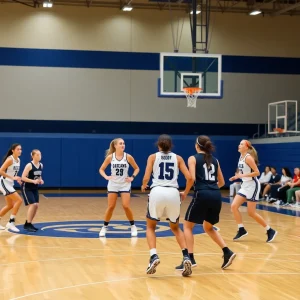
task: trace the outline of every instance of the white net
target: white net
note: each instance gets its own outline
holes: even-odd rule
[[[187,100],[187,107],[196,108],[196,101],[198,97],[202,90],[199,88],[184,88],[184,90]]]

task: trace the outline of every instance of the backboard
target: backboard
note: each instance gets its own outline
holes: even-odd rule
[[[288,133],[299,134],[298,125],[298,101],[294,100],[283,100],[285,101],[274,102],[268,104],[268,134]]]
[[[183,88],[188,87],[198,87],[202,89],[202,91],[199,98],[214,98],[221,99],[223,95],[222,68],[222,56],[213,54],[182,53],[160,53],[160,77],[158,81],[158,96],[169,98],[169,97],[176,98],[176,97],[185,98]]]

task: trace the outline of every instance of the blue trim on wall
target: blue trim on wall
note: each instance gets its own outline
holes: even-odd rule
[[[108,69],[146,70],[159,70],[159,53],[120,52],[104,51],[67,50],[45,49],[10,48],[0,47],[0,65],[15,66],[55,67],[66,68],[85,68]],[[265,57],[243,56],[238,56],[222,55],[222,72],[235,73],[254,73],[277,74],[300,74],[300,58]]]
[[[22,132],[45,133],[83,133],[106,134],[141,134],[145,135],[154,134],[160,134],[164,133],[180,135],[197,135],[199,134],[214,135],[244,136],[251,137],[258,131],[258,124],[245,124],[223,123],[174,123],[152,122],[126,122],[104,121],[70,121],[38,120],[18,120],[10,119],[0,121],[0,132]],[[260,124],[261,133],[265,125]]]
[[[95,51],[73,50],[39,49],[7,48],[0,48],[0,65],[21,66],[51,67],[72,68],[85,68],[108,69],[124,69],[147,70],[158,70],[159,66],[159,54],[155,53],[112,52],[106,51]]]

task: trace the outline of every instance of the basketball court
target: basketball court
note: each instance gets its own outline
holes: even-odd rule
[[[105,238],[98,238],[107,204],[106,190],[82,190],[73,183],[67,186],[77,190],[41,190],[39,210],[33,223],[39,230],[33,234],[23,230],[23,223],[26,219],[26,207],[22,205],[16,219],[20,234],[0,230],[0,300],[84,299],[123,300],[167,300],[171,299],[194,300],[300,300],[300,209],[288,207],[282,208],[262,202],[257,204],[258,211],[272,228],[279,232],[273,243],[266,243],[267,236],[264,229],[248,216],[246,207],[242,206],[243,223],[249,234],[238,242],[232,242],[238,228],[230,209],[230,200],[223,191],[223,204],[219,222],[215,227],[221,234],[227,244],[237,255],[232,265],[226,270],[221,269],[223,253],[204,231],[201,225],[194,226],[195,242],[194,254],[197,264],[191,277],[182,277],[181,272],[174,270],[182,261],[182,253],[170,229],[167,221],[163,219],[157,224],[157,251],[161,262],[154,275],[147,275],[146,271],[149,261],[149,251],[146,238],[146,213],[148,197],[137,190],[132,192],[131,205],[139,237],[130,237],[130,226],[119,199]],[[209,39],[210,1],[202,1],[200,6],[195,1],[160,1],[162,6],[176,4],[180,7],[188,3],[191,29],[191,53],[179,53],[182,28],[180,22],[175,26],[181,15],[176,16],[176,10],[170,11],[174,52],[159,52],[159,69],[150,67],[159,74],[153,82],[141,82],[143,94],[139,94],[139,99],[149,92],[142,87],[153,86],[151,97],[160,99],[159,105],[166,106],[171,103],[168,98],[173,98],[172,105],[177,108],[178,117],[171,121],[180,121],[182,108],[187,110],[198,121],[200,101],[221,102],[226,91],[226,75],[222,74],[222,54],[209,54]],[[297,101],[288,100],[270,103],[268,109],[268,133],[277,136],[283,133],[298,134]],[[51,156],[55,160],[64,153],[65,160],[56,160],[62,163],[76,161],[68,153],[82,152],[81,162],[85,162],[86,156],[91,156],[91,167],[84,171],[66,166],[67,174],[63,179],[88,173],[98,176],[98,165],[94,164],[96,157],[86,152],[97,148],[93,140],[58,146]],[[90,68],[90,60],[98,60],[91,56],[82,65],[76,64],[76,54],[71,65],[73,71]],[[192,198],[191,195],[182,202],[180,224],[183,224],[185,213]],[[121,78],[125,85],[125,78],[130,78],[129,107],[134,106],[130,91],[136,88],[129,74]],[[147,71],[138,67],[132,68],[130,64],[124,68],[116,65],[114,72],[133,70]],[[67,69],[63,57],[71,58],[67,54],[61,58],[61,74]],[[130,6],[135,2],[125,0],[117,4],[118,10],[120,5]],[[108,97],[107,103],[97,106],[100,110],[115,100]],[[135,145],[136,152],[147,154],[145,148]],[[112,83],[113,89],[122,89],[117,80]],[[61,166],[53,165],[53,174],[60,171]],[[120,49],[105,47],[106,54]],[[104,149],[98,150],[97,157],[103,159]],[[143,139],[145,135],[140,135],[141,145],[149,148]],[[5,205],[4,196],[0,195],[0,208]],[[151,123],[156,123],[156,115],[148,111],[152,118]],[[95,65],[94,69],[110,69],[106,66]],[[230,117],[236,113],[237,106],[230,111]],[[212,115],[218,106],[214,106],[208,113]],[[196,17],[197,9],[201,9],[201,17]],[[227,71],[232,63],[227,57]],[[195,132],[186,132],[182,136],[195,134]],[[146,105],[142,104],[136,108],[145,109]],[[103,96],[96,89],[97,98]],[[104,138],[110,141],[111,133]],[[120,107],[112,109],[119,113]],[[109,118],[105,116],[105,121],[112,122]],[[87,1],[88,8],[93,1]],[[125,116],[119,120],[128,121]],[[1,221],[8,219],[8,213]],[[127,59],[119,59],[120,64]],[[82,92],[82,100],[87,96]],[[178,148],[186,145],[178,143]],[[187,109],[180,104],[186,103]],[[121,50],[114,57],[121,55]],[[81,85],[79,78],[76,85]],[[54,63],[51,70],[57,67]]]
[[[274,243],[266,243],[266,235],[263,229],[247,216],[246,209],[242,207],[244,223],[250,235],[239,242],[231,241],[236,232],[236,225],[230,211],[229,198],[224,198],[220,222],[217,226],[229,247],[237,252],[237,257],[230,268],[224,271],[220,268],[222,263],[222,253],[204,232],[201,226],[195,227],[195,257],[198,265],[193,270],[192,277],[184,278],[174,269],[181,261],[182,256],[175,239],[168,228],[168,224],[164,219],[157,227],[157,247],[161,262],[155,275],[146,275],[145,271],[148,264],[149,253],[145,235],[145,217],[147,202],[147,196],[138,192],[132,194],[132,206],[139,232],[139,238],[130,238],[130,226],[123,212],[120,201],[117,206],[106,238],[99,238],[98,234],[103,223],[102,219],[107,205],[105,192],[79,192],[69,191],[62,194],[52,191],[41,196],[40,208],[36,220],[36,226],[41,229],[36,233],[25,234],[20,224],[21,234],[1,232],[1,260],[0,299],[135,299],[274,299],[299,299],[298,285],[300,278],[299,218],[300,214],[299,210],[277,208],[273,206],[259,205],[259,211],[279,233]],[[182,205],[181,214],[181,223],[191,198],[190,196]],[[23,206],[18,217],[19,223],[26,218],[25,209]],[[1,206],[5,201],[1,196]]]

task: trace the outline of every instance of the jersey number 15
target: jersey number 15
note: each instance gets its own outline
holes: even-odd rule
[[[172,180],[174,177],[174,163],[168,163],[162,162],[159,164],[160,172],[158,179],[161,180]]]

